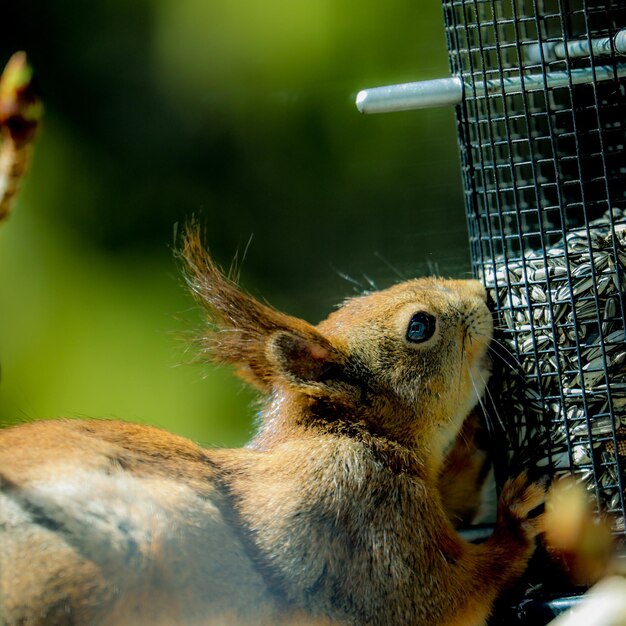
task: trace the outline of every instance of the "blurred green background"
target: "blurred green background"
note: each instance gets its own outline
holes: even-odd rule
[[[253,422],[253,395],[223,369],[188,364],[192,357],[181,338],[201,321],[183,288],[173,253],[174,226],[195,213],[206,225],[208,244],[223,266],[253,237],[242,271],[242,282],[252,293],[315,323],[354,289],[341,273],[362,281],[365,274],[382,288],[399,279],[439,270],[443,275],[467,276],[469,266],[453,110],[443,109],[368,117],[358,114],[352,101],[361,87],[444,76],[448,73],[441,7],[437,0],[346,1],[342,0],[23,0],[3,4],[0,52],[2,66],[14,50],[25,49],[35,68],[47,112],[29,173],[11,219],[0,230],[0,423],[67,415],[115,417],[156,424],[208,444],[239,445],[249,437]]]

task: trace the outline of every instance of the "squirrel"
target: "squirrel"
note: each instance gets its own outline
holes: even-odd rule
[[[542,518],[530,514],[544,502],[544,488],[520,475],[503,486],[494,533],[483,544],[469,544],[455,531],[455,521],[470,516],[483,461],[473,462],[466,435],[472,432],[472,414],[490,375],[489,345],[494,327],[484,287],[476,280],[418,278],[349,299],[316,326],[283,313],[245,293],[219,269],[204,248],[197,227],[187,228],[181,250],[189,287],[209,316],[200,340],[200,352],[215,362],[233,365],[238,375],[266,396],[255,437],[242,449],[205,449],[188,440],[153,427],[109,420],[51,420],[0,429],[0,609],[4,625],[199,626],[230,624],[296,624],[478,626],[486,622],[495,599],[522,574],[534,549]]]

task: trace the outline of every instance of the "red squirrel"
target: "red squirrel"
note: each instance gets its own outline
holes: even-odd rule
[[[480,545],[469,544],[455,532],[453,521],[467,515],[475,500],[458,469],[465,464],[473,484],[476,470],[465,453],[469,445],[458,434],[483,392],[491,370],[487,350],[493,333],[484,287],[475,280],[416,279],[347,300],[316,327],[251,298],[222,273],[203,248],[197,230],[189,228],[182,249],[190,290],[209,314],[200,342],[202,354],[216,362],[234,365],[237,374],[266,396],[255,437],[242,449],[204,449],[193,442],[152,427],[108,420],[52,420],[0,430],[0,603],[4,626],[104,626],[262,624],[303,624],[473,626],[484,624],[498,595],[524,572],[542,519],[528,515],[544,501],[544,489],[520,475],[503,487],[493,536]]]

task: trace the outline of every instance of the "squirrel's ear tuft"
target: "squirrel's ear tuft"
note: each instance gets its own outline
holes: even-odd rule
[[[280,331],[274,334],[268,343],[267,350],[268,358],[273,364],[281,375],[292,383],[308,385],[321,383],[337,378],[344,360],[341,355],[331,343],[315,330],[311,328],[312,332],[302,335],[287,331]]]
[[[228,277],[217,266],[203,247],[198,227],[192,223],[186,229],[180,254],[186,265],[186,281],[194,297],[201,303],[207,314],[207,326],[198,341],[202,355],[211,360],[235,365],[239,376],[264,391],[269,391],[273,385],[281,379],[287,379],[291,382],[313,382],[322,380],[337,360],[337,353],[332,344],[321,335],[313,326],[302,320],[282,313],[245,293]]]

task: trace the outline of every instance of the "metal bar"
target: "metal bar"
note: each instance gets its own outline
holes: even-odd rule
[[[463,93],[463,87],[461,79],[456,77],[386,86],[363,90],[358,93],[356,99],[357,108],[363,113],[379,113],[456,105],[462,101]]]
[[[589,40],[585,39],[576,40],[565,42],[552,42],[543,44],[543,60],[540,51],[539,44],[533,44],[525,46],[525,52],[527,57],[530,62],[539,64],[545,61],[562,60],[568,58],[577,58],[595,56],[606,56],[614,54],[626,55],[626,29],[622,29],[616,33],[613,37],[598,38]]]
[[[383,113],[456,105],[461,103],[465,89],[479,96],[500,93],[504,95],[526,91],[543,90],[545,85],[549,88],[556,88],[607,80],[626,76],[626,63],[614,65],[598,66],[594,68],[585,68],[534,74],[526,74],[486,80],[475,84],[463,83],[460,78],[456,77],[393,85],[362,90],[356,95],[356,106],[361,113]]]

